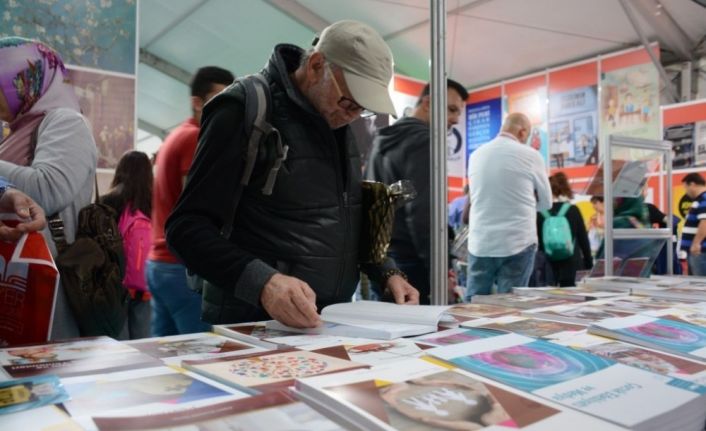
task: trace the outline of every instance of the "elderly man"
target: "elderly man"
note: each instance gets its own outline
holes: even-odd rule
[[[531,132],[531,123],[525,114],[513,113],[507,117],[499,135],[492,141],[476,150],[471,156],[469,164],[470,199],[468,279],[466,297],[468,302],[474,294],[490,294],[494,283],[499,293],[508,292],[512,287],[527,286],[534,262],[537,245],[536,212],[552,208],[552,196],[545,165],[539,152],[525,144]]]
[[[278,130],[289,150],[287,158],[279,172],[271,196],[261,192],[267,166],[256,165],[250,184],[241,189],[239,185],[244,167],[247,142],[244,126],[244,89],[238,82],[205,105],[199,146],[184,191],[166,225],[167,242],[188,268],[213,284],[204,293],[202,318],[212,323],[240,322],[273,318],[293,327],[315,327],[321,322],[316,310],[326,305],[351,300],[358,280],[358,248],[361,225],[361,162],[347,125],[360,116],[364,110],[395,114],[387,87],[393,74],[392,54],[379,34],[367,25],[354,21],[339,21],[323,30],[313,49],[306,51],[289,44],[278,45],[262,72],[269,85],[272,101],[271,122]],[[383,265],[363,268],[373,280],[379,281],[399,303],[418,303],[418,293],[389,259]],[[220,232],[231,212],[231,201],[242,192],[228,239]]]

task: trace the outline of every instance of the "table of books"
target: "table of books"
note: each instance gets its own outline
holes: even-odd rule
[[[427,328],[414,337],[392,338],[396,333],[370,325],[375,338],[350,337],[344,330],[347,325],[327,323],[319,330],[300,334],[271,321],[215,326],[211,332],[121,342],[106,337],[86,338],[46,344],[0,348],[0,430],[339,430],[621,430],[703,430],[706,419],[706,347],[706,280],[689,277],[632,278],[603,277],[586,280],[576,288],[519,288],[510,294],[475,296],[472,303],[439,308],[393,309],[387,316],[411,311],[441,317],[435,331]],[[378,307],[410,306],[355,304],[379,312]]]

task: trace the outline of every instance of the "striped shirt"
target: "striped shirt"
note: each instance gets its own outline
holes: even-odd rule
[[[686,217],[684,226],[682,232],[682,236],[680,245],[680,249],[688,252],[691,246],[698,229],[699,222],[702,220],[706,220],[706,191],[697,197],[693,202],[689,211]],[[706,253],[706,241],[702,241],[701,248],[702,253]]]

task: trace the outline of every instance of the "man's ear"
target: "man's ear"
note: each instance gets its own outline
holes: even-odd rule
[[[191,96],[191,101],[192,111],[195,113],[199,113],[203,110],[204,102],[200,97],[196,96]]]
[[[307,61],[306,69],[307,75],[311,83],[315,83],[323,79],[324,74],[325,70],[325,59],[323,55],[319,52],[313,52],[309,57]]]

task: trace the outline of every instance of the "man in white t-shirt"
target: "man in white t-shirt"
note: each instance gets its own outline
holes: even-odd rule
[[[525,114],[513,113],[508,116],[498,136],[491,142],[482,146],[471,155],[469,166],[470,198],[471,202],[469,225],[469,254],[466,300],[477,294],[490,294],[494,283],[499,293],[508,292],[514,287],[527,286],[533,267],[537,246],[536,213],[552,207],[551,191],[545,165],[540,153],[525,144],[531,130],[531,123]]]

